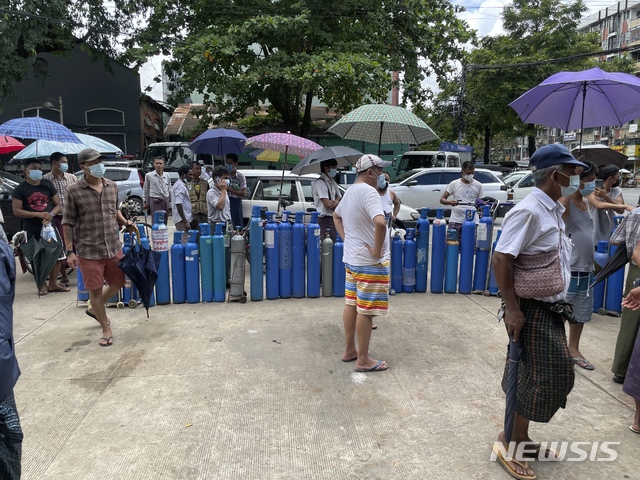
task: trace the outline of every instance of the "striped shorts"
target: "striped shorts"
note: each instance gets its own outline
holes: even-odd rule
[[[369,266],[353,266],[345,264],[346,269],[345,292],[345,303],[348,305],[355,305],[358,313],[369,316],[386,314],[388,309],[388,295],[390,268],[390,263],[387,259],[385,262]]]

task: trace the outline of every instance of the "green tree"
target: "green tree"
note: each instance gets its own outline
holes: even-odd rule
[[[102,58],[106,64],[109,58],[116,59],[124,52],[118,48],[118,38],[131,24],[131,13],[136,10],[129,10],[118,0],[114,7],[110,7],[101,0],[31,0],[27,2],[15,0],[0,0],[0,90],[0,99],[11,94],[15,84],[32,75],[45,81],[47,72],[41,68],[37,60],[38,55],[45,52],[59,54],[69,52],[78,45],[85,47],[94,58]]]
[[[557,59],[601,51],[599,33],[581,34],[577,31],[578,24],[586,9],[585,4],[580,0],[570,4],[563,3],[559,0],[516,0],[504,8],[502,16],[505,34],[481,39],[477,48],[471,51],[464,61],[464,115],[465,135],[476,143],[482,138],[484,146],[484,160],[488,163],[492,136],[501,133],[513,136],[527,136],[529,140],[529,155],[535,150],[534,126],[522,123],[508,104],[522,94],[535,86],[551,75],[560,71],[577,71],[593,67],[596,63],[597,58],[567,60],[561,63],[539,63],[552,59]],[[612,70],[628,70],[630,61],[623,59],[612,63],[597,65]],[[524,64],[518,67],[500,68],[498,65]]]
[[[461,9],[447,0],[283,0],[276,2],[268,0],[142,0],[142,11],[149,21],[133,40],[127,42],[130,58],[141,62],[152,55],[160,53],[171,54],[172,59],[165,64],[166,72],[179,78],[179,89],[173,93],[173,101],[177,103],[186,92],[197,91],[203,93],[207,103],[216,106],[220,116],[216,120],[236,121],[244,116],[247,109],[267,104],[280,115],[286,128],[305,136],[311,125],[310,109],[314,98],[331,108],[346,112],[364,103],[385,101],[391,88],[399,83],[392,78],[392,71],[402,72],[403,101],[419,104],[428,98],[419,86],[428,75],[443,75],[452,69],[451,61],[462,57],[461,45],[470,38],[467,25],[455,16]]]

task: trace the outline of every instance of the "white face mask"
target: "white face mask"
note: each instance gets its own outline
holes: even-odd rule
[[[569,186],[565,187],[561,185],[561,197],[567,197],[571,195],[576,192],[579,188],[580,184],[580,175],[573,175],[569,176],[562,173],[563,172],[557,172],[562,175],[569,178]]]
[[[329,173],[328,174],[329,177],[334,178],[337,173],[337,169],[332,169],[334,168],[330,169]]]
[[[466,174],[468,175],[463,175],[463,177],[466,181],[471,182],[472,182],[474,178],[474,174]]]

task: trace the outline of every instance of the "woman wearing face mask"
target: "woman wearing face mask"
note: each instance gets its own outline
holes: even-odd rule
[[[596,187],[595,191],[587,197],[590,205],[594,222],[594,246],[597,246],[599,241],[608,241],[614,227],[614,216],[622,214],[626,211],[631,211],[634,207],[624,204],[622,190],[619,185],[620,177],[619,168],[614,165],[605,165],[599,169],[596,180],[598,184],[602,184],[601,188]]]
[[[586,198],[595,191],[595,181],[598,170],[596,166],[589,162],[585,162],[586,166],[580,175],[581,187],[572,195],[560,198],[560,203],[566,208],[562,217],[565,223],[565,234],[570,237],[573,244],[571,259],[571,281],[565,301],[573,305],[573,314],[575,323],[570,323],[569,334],[569,349],[573,363],[586,370],[594,370],[593,365],[580,353],[579,344],[584,324],[591,320],[593,308],[593,297],[591,288],[594,259],[593,239],[594,227],[592,215]]]
[[[221,222],[226,224],[232,219],[229,199],[228,194],[228,188],[230,183],[228,171],[225,167],[219,166],[212,171],[212,186],[208,191],[206,197],[208,212],[208,219],[212,233],[215,229],[216,223]]]
[[[23,218],[23,227],[28,239],[34,237],[39,240],[43,225],[51,224],[55,215],[60,212],[60,199],[57,191],[52,183],[48,180],[43,179],[42,165],[39,159],[27,159],[23,169],[26,180],[16,187],[13,193],[13,212],[15,216]],[[57,279],[61,265],[61,261],[57,261],[50,273],[48,285],[43,285],[38,293],[43,296],[49,292],[70,292],[69,288],[58,284]]]
[[[466,210],[471,209],[475,210],[475,205],[476,201],[484,196],[483,191],[482,184],[474,179],[475,167],[474,163],[470,161],[465,161],[462,165],[461,178],[450,183],[440,200],[440,204],[452,206],[448,227],[457,230],[459,239],[461,238],[462,228],[462,224],[465,220]],[[477,213],[473,216],[476,225],[479,221]],[[460,205],[461,203],[467,205]]]
[[[333,213],[340,202],[342,198],[340,191],[337,184],[334,179],[337,172],[337,166],[338,164],[336,159],[330,159],[320,162],[321,176],[313,183],[313,197],[315,207],[319,214],[318,222],[322,234],[321,238],[325,238],[325,232],[329,231],[330,237],[335,243],[336,237],[336,229],[333,219]]]

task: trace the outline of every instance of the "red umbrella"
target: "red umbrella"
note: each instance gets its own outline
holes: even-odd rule
[[[0,154],[5,154],[24,149],[26,146],[14,138],[10,136],[0,136]]]

